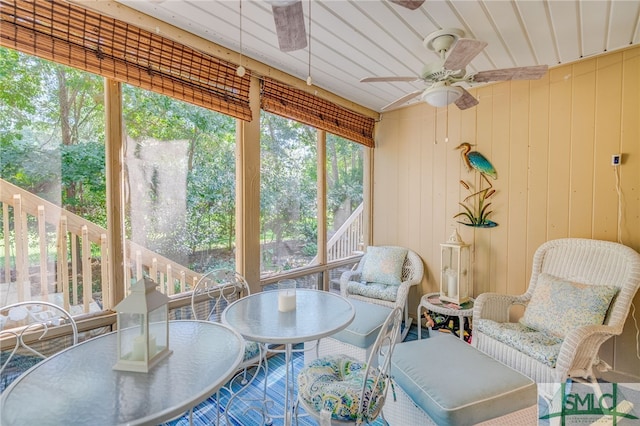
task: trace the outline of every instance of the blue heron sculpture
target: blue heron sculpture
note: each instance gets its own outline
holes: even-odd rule
[[[473,168],[484,176],[491,176],[494,180],[497,179],[497,172],[494,167],[486,157],[477,151],[471,151],[471,144],[465,142],[456,147],[456,149],[462,149],[461,155],[466,166],[470,172]]]
[[[464,222],[459,222],[469,226],[486,227],[496,226],[498,224],[486,218],[493,212],[488,210],[491,203],[486,203],[487,199],[491,197],[496,191],[492,189],[492,185],[487,176],[497,180],[497,171],[487,158],[477,151],[471,151],[471,144],[467,143],[462,143],[455,149],[460,149],[462,158],[466,166],[469,171],[475,170],[479,172],[482,178],[490,186],[486,188],[482,188],[482,181],[480,181],[479,190],[467,196],[460,205],[466,210],[453,217],[464,216],[468,218],[470,223]],[[476,195],[480,196],[474,207],[463,204],[468,200]],[[460,184],[468,190],[470,190],[470,186],[461,179]]]

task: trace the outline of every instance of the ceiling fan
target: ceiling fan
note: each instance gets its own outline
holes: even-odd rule
[[[304,17],[302,4],[302,0],[266,0],[272,7],[272,11],[280,50],[286,52],[302,49],[307,46],[307,39],[304,21]],[[419,8],[426,0],[388,0],[391,2],[412,10]]]
[[[382,112],[399,106],[420,95],[422,100],[434,106],[439,107],[454,103],[461,110],[467,109],[476,105],[480,102],[461,85],[495,81],[540,79],[547,71],[548,65],[543,65],[489,70],[467,74],[465,68],[487,45],[485,41],[463,38],[464,32],[458,29],[442,29],[429,34],[424,40],[424,46],[440,55],[440,59],[435,62],[425,64],[420,76],[400,77],[367,77],[360,80],[362,82],[408,82],[423,81],[430,84],[428,88],[412,92],[382,107]]]

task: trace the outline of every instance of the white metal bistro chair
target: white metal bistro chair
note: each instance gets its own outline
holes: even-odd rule
[[[35,364],[67,347],[77,344],[78,340],[78,330],[77,325],[71,314],[61,307],[52,303],[39,301],[26,301],[5,306],[0,309],[0,337],[2,356],[2,363],[0,367],[0,390],[4,390],[15,379]]]
[[[194,319],[220,322],[222,313],[227,306],[240,298],[250,295],[250,288],[245,278],[237,272],[230,269],[220,268],[208,272],[202,276],[193,289],[191,306]],[[258,342],[246,341],[244,358],[239,367],[239,373],[220,389],[229,392],[230,398],[225,411],[228,416],[228,409],[241,392],[249,387],[257,377],[260,369],[264,370],[265,378],[268,372],[267,353],[266,347]],[[266,385],[268,381],[264,380],[264,392],[266,395]]]
[[[382,411],[391,382],[390,371],[392,354],[396,344],[402,321],[402,308],[395,307],[384,322],[366,364],[348,355],[330,355],[316,359],[303,367],[298,376],[298,398],[295,409],[296,421],[299,405],[323,426],[334,423],[358,425],[371,422],[380,417],[384,420]]]

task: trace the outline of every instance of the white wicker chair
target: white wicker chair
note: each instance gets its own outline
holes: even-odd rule
[[[419,284],[423,278],[424,270],[424,266],[421,258],[413,250],[408,250],[402,269],[401,283],[398,287],[395,301],[390,301],[373,298],[351,293],[349,287],[349,282],[360,282],[363,268],[367,258],[367,254],[365,253],[358,264],[355,270],[345,272],[341,275],[340,282],[341,296],[348,297],[392,308],[399,307],[403,310],[404,326],[401,336],[401,340],[404,340],[409,330],[412,320],[409,316],[408,311],[408,295],[411,287]]]
[[[596,240],[567,238],[549,241],[541,245],[534,254],[532,273],[529,286],[525,294],[516,296],[488,293],[479,295],[475,301],[473,315],[473,344],[482,351],[528,376],[538,383],[540,392],[547,397],[552,397],[560,384],[571,378],[594,380],[594,367],[603,372],[610,367],[597,356],[603,342],[621,333],[634,296],[640,285],[640,255],[631,248],[616,243]],[[514,305],[528,305],[542,272],[563,279],[590,285],[612,285],[619,288],[617,295],[612,300],[602,325],[590,325],[579,327],[569,332],[561,342],[556,362],[553,368],[482,332],[478,324],[480,320],[487,319],[502,323],[509,323],[509,310]]]

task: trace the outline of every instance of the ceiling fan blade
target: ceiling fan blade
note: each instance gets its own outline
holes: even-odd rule
[[[302,1],[296,1],[290,4],[282,5],[272,4],[272,8],[278,40],[280,50],[286,52],[293,51],[307,47],[307,40],[304,19]]]
[[[396,100],[389,104],[382,107],[381,110],[384,111],[392,109],[396,107],[400,106],[408,101],[421,94],[422,94],[423,90],[417,90],[402,97]]]
[[[464,69],[488,44],[487,42],[478,40],[460,38],[457,41],[451,49],[444,63],[444,69],[457,70]]]
[[[414,10],[420,7],[424,2],[424,0],[390,0],[391,2],[412,10]]]
[[[463,92],[462,96],[455,101],[456,106],[461,110],[464,110],[475,106],[480,102],[463,87],[458,86]]]
[[[483,71],[473,75],[471,81],[476,82],[504,81],[511,80],[527,80],[538,79],[545,75],[548,69],[548,65],[539,65],[535,66],[521,67]]]
[[[415,76],[411,77],[408,76],[404,77],[396,77],[390,76],[392,77],[366,77],[361,79],[360,82],[365,82],[363,83],[370,82],[409,82],[420,81],[420,78]]]

